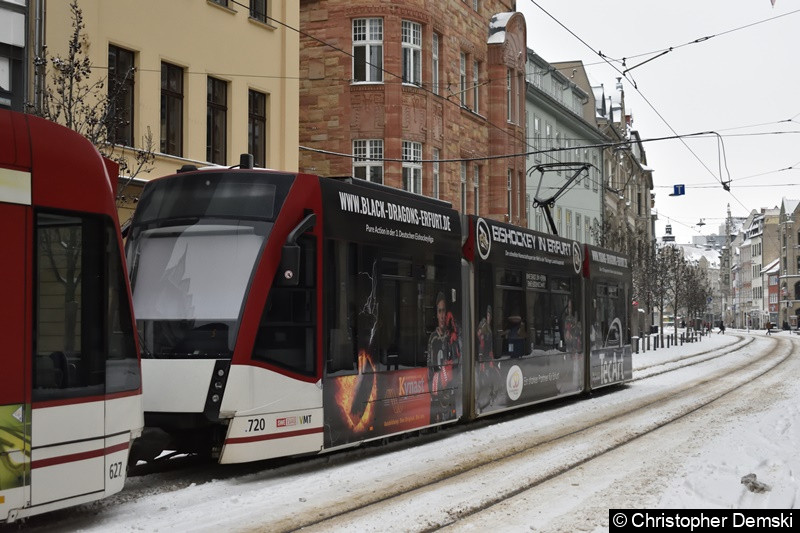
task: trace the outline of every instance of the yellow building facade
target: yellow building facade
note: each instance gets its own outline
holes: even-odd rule
[[[299,3],[291,1],[253,0],[78,0],[84,21],[85,49],[92,64],[92,76],[100,79],[121,72],[126,65],[134,65],[133,78],[126,80],[131,91],[126,102],[132,109],[127,133],[118,144],[141,148],[148,128],[152,135],[156,156],[152,171],[137,174],[137,180],[146,180],[172,173],[185,164],[205,165],[211,162],[228,166],[238,164],[240,154],[256,151],[256,165],[296,172],[298,165],[298,141]],[[69,0],[51,0],[31,4],[32,9],[43,9],[43,41],[50,57],[64,56],[73,30]],[[136,186],[123,193],[129,201],[137,195]]]

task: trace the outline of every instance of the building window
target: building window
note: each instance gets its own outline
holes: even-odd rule
[[[576,213],[575,217],[575,221],[576,235],[575,237],[577,241],[582,242],[583,238],[582,233],[582,220],[581,214]]]
[[[432,92],[437,95],[439,94],[439,46],[440,38],[438,34],[434,33],[432,40]]]
[[[11,91],[11,62],[10,57],[0,56],[0,91],[9,92]]]
[[[422,32],[420,24],[408,21],[402,21],[402,62],[403,82],[421,86],[421,82]]]
[[[554,144],[555,151],[553,159],[557,162],[561,162],[562,160],[561,151],[560,151],[562,144],[562,139],[560,131],[556,131],[555,136],[555,146]],[[557,175],[561,176],[561,168],[556,166],[556,171]]]
[[[568,238],[571,238],[572,232],[572,211],[568,209],[566,211],[566,233],[563,235]]]
[[[511,69],[507,69],[506,91],[507,93],[507,121],[512,123],[513,119],[513,111],[512,84],[512,73]]]
[[[108,124],[108,131],[109,141],[115,144],[120,144],[132,146],[133,142],[134,102],[134,52],[109,44],[108,55],[108,99],[109,103]]]
[[[479,102],[479,98],[480,90],[479,79],[480,63],[477,61],[473,61],[473,109],[476,114],[480,112]]]
[[[479,207],[480,203],[479,199],[480,169],[479,165],[475,164],[474,167],[473,177],[474,199],[474,214],[477,215],[479,214]]]
[[[370,140],[353,140],[353,156],[354,154],[353,171],[354,177],[376,183],[383,184],[383,140],[376,139]]]
[[[537,152],[533,155],[536,162],[541,161],[541,153],[538,152],[541,150],[541,122],[539,117],[534,115],[533,121],[534,143],[534,150]]]
[[[512,219],[513,212],[512,195],[512,179],[513,174],[511,168],[507,172],[507,194],[508,216],[508,222],[510,223]]]
[[[553,148],[552,126],[548,122],[545,125],[545,144],[544,148],[548,151]]]
[[[402,168],[403,188],[408,191],[418,194],[422,194],[422,165],[421,161],[422,147],[421,143],[406,141],[402,141],[402,160],[403,158]]]
[[[266,167],[266,155],[267,95],[258,91],[248,90],[248,152],[253,155],[255,166]]]
[[[211,2],[222,6],[228,7],[228,0],[211,0]]]
[[[466,185],[467,167],[467,163],[462,161],[461,164],[460,194],[461,206],[461,212],[466,214],[467,200]]]
[[[183,113],[183,68],[162,62],[161,67],[161,107],[160,112],[161,116],[160,129],[160,149],[161,153],[182,157]]]
[[[267,21],[267,0],[250,0],[250,18],[266,24]]]
[[[466,66],[467,60],[465,52],[460,52],[460,81],[459,85],[460,91],[460,101],[462,106],[466,106],[467,81],[466,74]]]
[[[440,183],[439,185],[440,177],[440,165],[439,161],[440,157],[440,150],[435,148],[434,147],[432,158],[434,161],[432,165],[432,195],[435,199],[440,197]]]
[[[562,228],[563,228],[562,223],[562,207],[558,206],[557,208],[556,206],[556,224],[558,232],[558,235],[563,235]]]
[[[377,18],[369,19],[353,19],[353,78],[355,82],[383,82],[382,50],[383,24],[383,19]]]
[[[227,144],[227,82],[211,77],[207,77],[207,160],[212,163],[219,164],[226,164],[227,160],[226,148]]]

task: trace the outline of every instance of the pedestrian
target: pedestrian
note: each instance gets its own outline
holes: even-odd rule
[[[724,334],[725,332],[725,326],[724,322],[721,322],[720,325],[720,329],[719,333]]]
[[[771,328],[772,326],[770,322],[768,320],[766,323],[766,333],[767,335],[771,335]]]

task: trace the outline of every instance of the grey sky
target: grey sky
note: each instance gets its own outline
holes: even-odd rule
[[[582,59],[592,81],[612,90],[620,73],[601,59],[596,51],[614,59],[626,58],[626,64],[611,62],[622,72],[673,46],[672,51],[630,71],[624,82],[627,110],[633,114],[634,126],[644,139],[715,131],[723,135],[724,155],[715,135],[684,139],[685,145],[679,140],[646,142],[648,165],[654,169],[658,238],[669,222],[680,242],[688,242],[692,235],[715,233],[724,220],[728,203],[734,216],[745,216],[751,209],[779,206],[782,197],[800,198],[800,61],[797,54],[800,31],[800,2],[793,0],[758,0],[675,0],[667,3],[648,0],[517,0],[517,9],[525,14],[529,46],[549,62]],[[670,197],[673,184],[686,184],[686,196]],[[730,194],[724,190],[719,182],[732,180]],[[696,226],[701,218],[705,219],[706,226]],[[705,37],[711,37],[693,44],[686,44]]]

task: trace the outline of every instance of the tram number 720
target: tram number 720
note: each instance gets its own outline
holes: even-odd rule
[[[266,427],[266,423],[264,418],[256,418],[252,419],[247,419],[248,425],[246,432],[260,431],[264,431]]]

